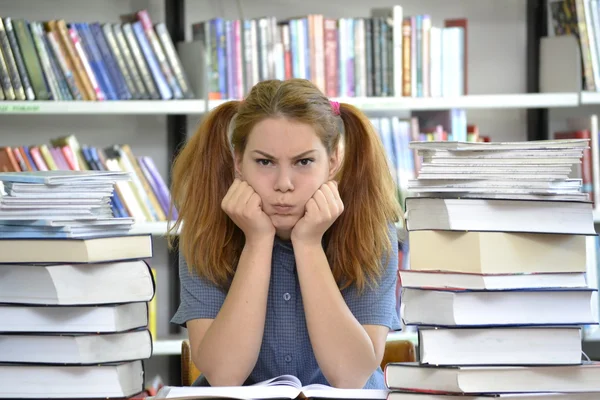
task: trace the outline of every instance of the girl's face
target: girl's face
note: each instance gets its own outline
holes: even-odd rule
[[[291,230],[299,219],[303,217],[306,203],[321,186],[333,177],[338,166],[338,155],[336,150],[330,156],[315,131],[310,125],[281,118],[268,118],[255,125],[249,135],[244,155],[236,155],[236,172],[242,180],[246,181],[262,199],[263,211],[270,217],[279,237],[289,239]]]

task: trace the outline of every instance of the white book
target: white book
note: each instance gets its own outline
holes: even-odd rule
[[[0,264],[0,303],[14,304],[45,305],[85,305],[110,304],[151,301],[155,292],[155,285],[150,268],[143,259],[137,261],[90,264],[57,265],[9,264]]]
[[[152,354],[152,340],[149,330],[142,330],[119,333],[101,334],[30,334],[0,334],[0,363],[35,364],[54,364],[85,365],[102,364],[140,360],[150,358]]]
[[[401,316],[406,325],[449,327],[481,327],[525,325],[529,326],[544,325],[575,325],[598,324],[598,315],[593,313],[591,302],[594,289],[532,290],[489,290],[485,291],[463,290],[435,290],[408,288],[402,288]]]
[[[108,398],[118,398],[129,397],[141,392],[144,387],[144,369],[141,361],[112,365],[74,366],[9,365],[0,365],[0,398],[53,399]]]
[[[580,327],[508,327],[491,329],[480,328],[419,329],[419,360],[421,364],[436,365],[464,365],[577,365],[582,363],[582,340]]]
[[[100,333],[121,332],[147,326],[148,322],[148,307],[146,302],[139,302],[115,305],[85,306],[38,306],[16,305],[0,305],[0,332],[59,333]]]

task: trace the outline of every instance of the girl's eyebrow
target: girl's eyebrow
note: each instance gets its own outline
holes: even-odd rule
[[[302,158],[312,153],[317,151],[316,149],[313,149],[306,151],[299,154],[293,157],[293,159],[297,159]],[[253,150],[254,153],[257,153],[269,159],[277,160],[277,158],[267,153],[260,150]]]

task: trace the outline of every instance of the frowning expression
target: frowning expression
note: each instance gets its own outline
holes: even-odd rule
[[[304,208],[307,202],[322,185],[332,178],[337,166],[337,151],[329,155],[325,147],[312,126],[283,118],[268,118],[256,124],[250,132],[244,153],[236,156],[236,171],[257,193],[261,197],[264,211],[271,219],[280,237],[287,238],[291,230],[299,219],[304,215]]]

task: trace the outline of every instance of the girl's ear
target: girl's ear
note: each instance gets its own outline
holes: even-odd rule
[[[242,167],[241,169],[242,161],[242,155],[236,152],[235,151],[234,158],[234,166],[235,178],[242,179]]]
[[[343,159],[343,148],[341,144],[333,150],[331,155],[329,159],[329,180],[333,179],[340,169]]]

